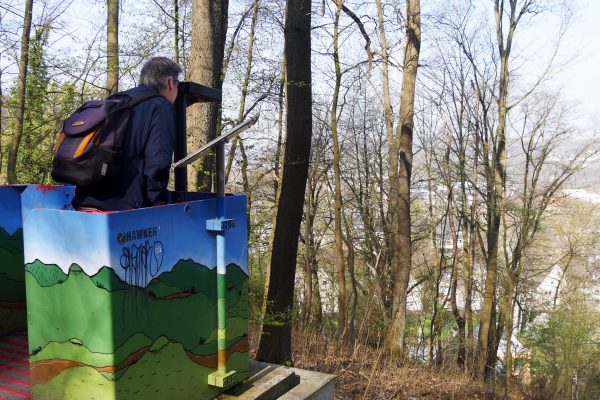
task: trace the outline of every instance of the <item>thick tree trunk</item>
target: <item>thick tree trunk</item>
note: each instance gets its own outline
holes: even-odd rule
[[[16,168],[19,148],[23,132],[25,103],[28,64],[29,60],[29,47],[31,27],[33,0],[26,0],[25,5],[24,22],[21,43],[21,49],[17,87],[14,130],[8,155],[7,174],[7,179],[9,184],[14,184],[18,183]]]
[[[263,325],[256,359],[281,364],[291,361],[291,334],[292,312],[298,241],[310,156],[312,128],[311,45],[311,0],[287,0],[285,26],[285,54],[287,69],[287,129],[282,180],[274,229],[272,250],[270,266],[267,277]]]
[[[390,242],[392,275],[394,282],[393,300],[391,325],[387,338],[387,342],[391,350],[397,352],[403,352],[406,321],[406,299],[412,260],[411,231],[410,200],[410,183],[412,171],[412,145],[414,110],[414,100],[421,41],[420,0],[408,0],[406,7],[407,22],[406,33],[406,40],[400,108],[399,123],[396,129],[396,135],[398,155],[391,155],[394,159],[392,166],[397,168],[397,178],[395,170],[390,176],[390,209],[395,208],[390,216],[390,230],[392,236]],[[392,177],[398,181],[393,182]]]
[[[119,47],[118,43],[119,9],[119,0],[107,0],[107,67],[106,90],[109,95],[117,93],[119,89],[118,85],[119,75]]]
[[[192,29],[192,36],[188,76],[189,80],[218,89],[222,89],[222,73],[228,18],[228,0],[193,0]],[[220,121],[220,106],[215,103],[200,103],[189,107],[187,119],[188,123],[188,148],[192,151],[218,135]],[[205,191],[210,191],[212,187],[212,173],[214,162],[212,155],[208,155],[202,160],[200,165],[196,164],[188,170],[188,183],[190,190]]]

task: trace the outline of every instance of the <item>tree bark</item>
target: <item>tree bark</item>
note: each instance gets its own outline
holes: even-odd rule
[[[286,69],[285,60],[283,61],[281,70],[280,85],[278,95],[278,108],[277,127],[278,133],[274,159],[274,167],[273,165],[274,175],[273,188],[274,198],[276,199],[278,192],[280,179],[281,179],[280,169],[281,157],[283,146],[284,110],[286,79]]]
[[[242,87],[237,119],[235,125],[239,124],[243,121],[245,114],[245,107],[252,69],[253,57],[253,51],[255,39],[255,31],[258,14],[260,0],[254,0],[253,5],[253,12],[248,42],[248,46],[246,68],[244,79]],[[241,142],[241,139],[238,135],[232,142],[226,165],[225,174],[225,182],[228,181],[230,172],[235,155],[238,142]]]
[[[500,59],[500,70],[498,104],[498,123],[496,133],[496,144],[493,155],[492,175],[488,179],[488,227],[487,236],[488,256],[486,262],[486,274],[483,298],[483,305],[479,331],[478,350],[477,376],[480,381],[494,374],[485,372],[487,361],[490,357],[489,352],[495,347],[489,342],[490,330],[495,328],[491,325],[493,306],[494,308],[497,283],[498,253],[498,244],[501,218],[504,208],[504,196],[506,180],[506,125],[508,109],[507,105],[509,76],[509,59],[514,31],[517,25],[517,0],[510,0],[510,14],[508,35],[505,42],[503,27],[503,8],[504,2],[500,0],[495,0],[495,13],[497,42]]]
[[[338,328],[345,338],[347,323],[346,298],[346,284],[345,263],[343,245],[342,220],[341,170],[340,165],[340,147],[338,133],[338,102],[342,76],[339,57],[339,21],[343,0],[336,0],[337,5],[335,14],[333,36],[333,55],[335,71],[335,82],[331,110],[331,127],[333,146],[334,194],[334,229],[336,261],[336,269],[338,280],[338,317],[339,321]]]
[[[396,183],[398,179],[397,163],[398,157],[398,150],[394,134],[393,110],[391,104],[391,97],[389,83],[389,56],[387,48],[387,41],[384,23],[383,10],[381,0],[376,1],[378,16],[378,28],[381,47],[383,91],[383,107],[385,127],[388,147],[388,175],[389,189],[387,218],[384,209],[384,202],[382,193],[378,197],[379,212],[381,220],[386,222],[395,220],[397,215],[398,189]],[[393,313],[391,305],[393,288],[395,282],[394,277],[390,277],[390,263],[392,248],[393,228],[391,223],[383,223],[387,251],[384,255],[385,262],[380,263],[378,282],[385,311],[386,325],[391,334],[392,327],[390,325]],[[384,177],[383,162],[379,159],[380,173],[379,187],[383,187]],[[388,347],[392,346],[388,342]]]
[[[4,151],[3,144],[2,146],[3,141],[2,137],[4,132],[3,127],[3,118],[2,118],[4,106],[4,97],[2,89],[2,71],[0,68],[0,182],[2,182],[2,175],[4,159]]]
[[[180,22],[179,0],[173,0],[174,14],[173,12],[174,35],[174,62],[178,64],[180,63],[180,56],[179,58],[180,50],[180,30],[179,26]]]
[[[287,0],[285,26],[285,54],[287,69],[287,129],[282,180],[274,229],[270,267],[267,274],[266,289],[267,294],[264,306],[263,325],[256,359],[281,364],[291,361],[291,334],[292,312],[298,241],[310,156],[312,129],[311,44],[311,0]]]
[[[119,10],[119,0],[107,0],[107,67],[106,90],[109,96],[110,95],[117,93],[119,89],[118,85],[119,75],[119,47],[118,42]]]
[[[193,0],[192,29],[192,37],[190,49],[189,80],[218,89],[222,89],[222,73],[228,18],[228,0]],[[216,137],[219,131],[220,117],[220,106],[215,103],[199,103],[188,107],[188,149],[197,149],[203,144]],[[191,190],[204,191],[210,191],[212,187],[212,174],[214,162],[213,155],[209,154],[201,161],[200,165],[196,164],[188,170],[188,183]]]
[[[406,299],[412,260],[410,198],[410,183],[412,171],[412,145],[414,110],[414,100],[421,41],[420,0],[408,0],[406,6],[407,25],[406,30],[406,40],[399,120],[394,139],[398,154],[390,154],[390,167],[395,169],[390,175],[390,228],[391,234],[390,247],[392,274],[394,285],[391,326],[386,341],[393,352],[403,352],[406,321]]]
[[[9,150],[7,168],[7,180],[9,184],[14,184],[18,183],[16,168],[19,148],[22,136],[24,119],[27,73],[29,58],[29,46],[31,29],[33,0],[26,0],[25,5],[24,22],[21,43],[21,50],[19,66],[19,71],[17,87],[14,131]]]
[[[356,276],[355,253],[355,249],[354,242],[347,217],[344,214],[345,241],[348,251],[347,262],[349,274],[352,293],[352,303],[350,311],[350,315],[348,325],[349,326],[348,333],[348,338],[350,343],[354,343],[356,339],[356,314],[358,306],[358,286]]]

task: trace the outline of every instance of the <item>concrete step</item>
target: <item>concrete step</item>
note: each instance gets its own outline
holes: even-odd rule
[[[255,361],[250,361],[250,377],[243,383],[228,391],[219,398],[223,400],[272,400],[276,399],[289,400],[334,400],[334,376],[322,373]]]

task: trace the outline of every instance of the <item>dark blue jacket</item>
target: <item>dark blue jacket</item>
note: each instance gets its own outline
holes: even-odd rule
[[[73,202],[74,207],[91,207],[103,210],[122,210],[166,204],[168,200],[168,194],[167,187],[175,143],[175,108],[163,95],[149,99],[140,103],[133,108],[130,116],[129,123],[123,145],[123,158],[125,167],[119,181],[110,187],[102,187],[87,189],[78,188],[76,196]],[[132,96],[150,92],[159,93],[155,89],[145,86],[139,86],[124,92]]]

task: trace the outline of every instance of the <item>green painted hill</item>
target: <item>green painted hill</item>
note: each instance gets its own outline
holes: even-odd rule
[[[96,274],[91,277],[92,281],[96,284],[97,287],[105,289],[109,291],[118,290],[126,290],[129,286],[115,274],[113,270],[107,267],[102,267]]]
[[[55,264],[46,264],[36,259],[33,263],[30,263],[25,266],[25,271],[30,273],[36,279],[40,286],[47,287],[55,285],[63,282],[67,279],[67,275]]]
[[[51,342],[42,349],[36,348],[30,358],[30,362],[53,359],[63,359],[76,360],[90,366],[100,367],[108,365],[118,365],[135,352],[143,348],[152,345],[153,341],[142,333],[137,333],[126,340],[126,342],[117,349],[114,354],[110,353],[94,353],[77,340],[68,340],[62,343],[56,342]]]
[[[8,252],[12,254],[23,254],[23,231],[20,227],[15,233],[11,235],[7,233],[7,231],[0,227],[0,248],[4,249]]]
[[[152,280],[146,289],[153,291],[157,297],[165,297],[175,293],[184,292],[196,293],[201,291],[209,298],[216,298],[216,279],[215,272],[202,265],[197,263],[192,260],[179,260],[171,271],[162,274]],[[196,283],[202,281],[202,288]]]
[[[243,285],[247,280],[248,276],[238,265],[232,263],[228,265],[226,270],[227,274],[227,281],[231,283],[235,286],[238,291],[242,291]]]

